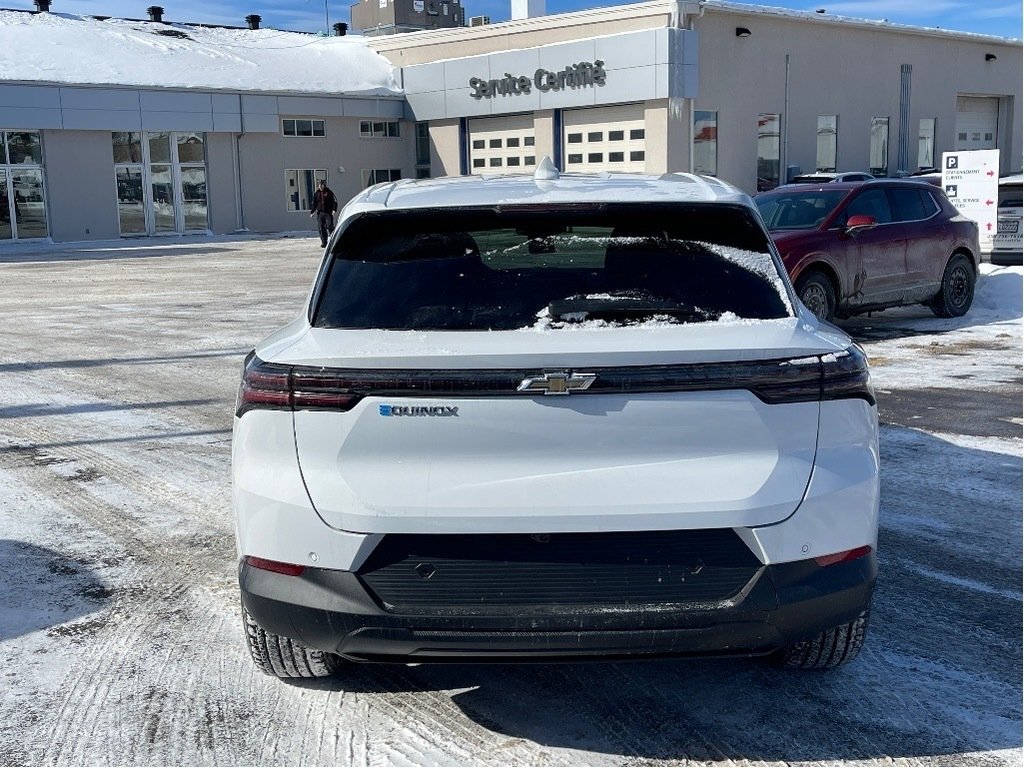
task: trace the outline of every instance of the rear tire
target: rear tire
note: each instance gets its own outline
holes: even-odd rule
[[[832,669],[852,661],[859,653],[864,643],[870,610],[865,610],[854,621],[824,631],[812,639],[795,643],[779,651],[772,659],[776,665],[786,669]]]
[[[242,605],[242,621],[248,648],[256,667],[265,674],[283,679],[303,679],[328,677],[337,673],[344,664],[342,658],[334,654],[305,647],[288,638],[269,633],[260,626]]]
[[[968,257],[960,252],[950,258],[945,268],[939,292],[929,306],[936,316],[946,318],[960,317],[967,313],[973,302],[976,279],[973,265]]]
[[[835,290],[826,275],[819,271],[812,271],[801,276],[797,282],[795,288],[799,299],[816,317],[827,322],[831,322],[835,316],[836,302]]]

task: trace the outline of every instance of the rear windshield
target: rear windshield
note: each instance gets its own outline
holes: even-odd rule
[[[791,315],[783,281],[769,252],[767,237],[750,211],[742,206],[604,205],[456,209],[367,213],[352,221],[337,241],[317,298],[313,325],[328,328],[408,330],[507,330],[533,327],[557,329],[588,324],[624,325],[685,323],[777,318]]]
[[[1024,194],[1022,194],[1022,184],[1000,184],[998,192],[998,207],[1024,207]]]
[[[756,197],[755,202],[768,230],[797,230],[812,229],[820,226],[828,215],[848,194],[848,189],[837,191],[796,191],[785,194],[780,193]]]

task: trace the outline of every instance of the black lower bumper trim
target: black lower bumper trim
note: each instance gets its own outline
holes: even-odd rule
[[[298,578],[256,569],[242,562],[239,573],[243,604],[259,625],[269,632],[294,639],[305,646],[339,654],[352,660],[393,662],[526,660],[611,659],[623,657],[764,655],[857,617],[869,605],[878,567],[873,553],[855,560],[822,568],[812,560],[762,567],[745,589],[731,600],[713,604],[672,604],[601,606],[542,604],[530,607],[519,606],[514,613],[496,613],[491,609],[398,613],[377,603],[356,574],[311,568]]]

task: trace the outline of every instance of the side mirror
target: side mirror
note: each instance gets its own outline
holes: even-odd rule
[[[854,236],[860,232],[870,229],[876,226],[876,221],[873,216],[865,215],[854,215],[849,217],[846,224],[845,234]]]

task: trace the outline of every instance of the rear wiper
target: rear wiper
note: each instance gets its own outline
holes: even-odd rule
[[[669,316],[673,318],[685,320],[703,320],[716,319],[719,314],[676,301],[647,297],[609,296],[594,297],[573,297],[551,301],[548,306],[548,312],[552,319],[575,321],[606,318],[623,319],[640,319],[655,316]]]

